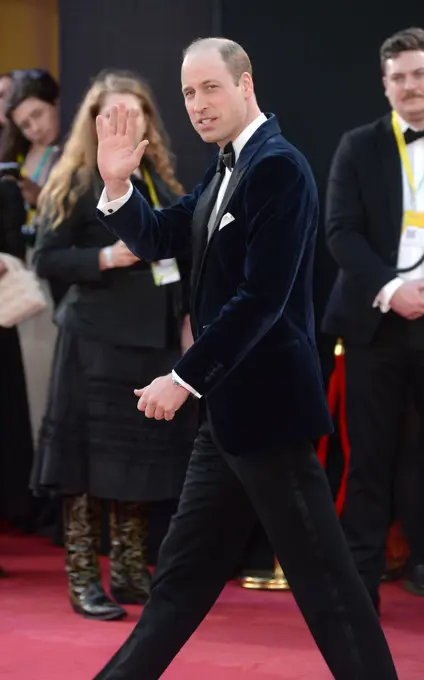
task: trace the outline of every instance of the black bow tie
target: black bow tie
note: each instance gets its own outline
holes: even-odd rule
[[[219,155],[217,171],[222,172],[227,168],[231,171],[234,167],[235,163],[235,154],[233,146],[231,142],[228,142],[222,150],[221,148]]]
[[[405,131],[404,135],[405,143],[409,144],[419,139],[424,137],[424,130],[418,131],[413,130],[409,128]]]

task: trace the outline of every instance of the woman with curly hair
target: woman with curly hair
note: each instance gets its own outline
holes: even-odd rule
[[[150,592],[145,552],[148,503],[179,497],[192,444],[195,423],[191,404],[171,423],[148,420],[137,410],[133,389],[140,384],[148,384],[155,375],[170,371],[178,355],[189,345],[188,306],[188,285],[190,254],[179,262],[152,263],[140,260],[110,234],[96,218],[96,205],[103,186],[96,165],[97,149],[95,117],[122,101],[138,111],[138,135],[149,139],[148,151],[133,181],[153,207],[167,207],[183,190],[175,177],[163,127],[147,86],[133,73],[114,71],[101,73],[91,85],[74,120],[68,141],[39,198],[38,235],[33,259],[38,275],[49,280],[54,298],[57,287],[70,286],[63,298],[59,289],[55,319],[59,332],[52,374],[48,407],[42,426],[31,485],[36,493],[59,494],[64,497],[66,566],[72,609],[86,617],[104,620],[120,619],[125,613],[120,604],[144,604]],[[102,588],[97,556],[100,539],[100,508],[102,499],[109,500],[111,537],[110,568],[111,599]],[[158,274],[168,271],[170,282],[164,285]]]

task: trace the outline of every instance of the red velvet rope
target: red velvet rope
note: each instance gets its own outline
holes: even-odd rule
[[[345,372],[344,352],[341,340],[338,340],[334,351],[335,357],[335,364],[334,369],[329,381],[327,397],[329,410],[334,421],[337,410],[340,440],[344,462],[343,471],[338,491],[336,496],[335,503],[336,511],[340,517],[344,506],[350,455],[350,448],[347,434],[346,415]],[[326,470],[330,436],[326,435],[320,439],[317,450],[317,455],[322,465]]]

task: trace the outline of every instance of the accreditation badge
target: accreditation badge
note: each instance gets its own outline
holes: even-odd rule
[[[160,260],[151,264],[151,268],[154,281],[157,286],[161,286],[180,281],[181,278],[177,262],[175,258],[166,259]]]
[[[412,211],[406,211],[403,218],[398,267],[400,269],[411,267],[421,258],[424,253],[424,212]],[[418,268],[406,273],[402,273],[402,278],[409,280],[415,280],[424,278],[424,262]]]

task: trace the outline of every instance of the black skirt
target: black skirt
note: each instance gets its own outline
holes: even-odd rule
[[[179,497],[182,487],[196,429],[196,405],[190,397],[172,421],[159,421],[148,419],[136,408],[137,400],[132,390],[147,385],[156,377],[169,373],[179,357],[177,350],[119,346],[82,338],[62,329],[59,334],[56,346],[47,411],[41,429],[31,480],[31,487],[36,494],[75,495],[87,492],[94,497],[127,501],[157,501]]]

